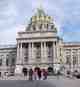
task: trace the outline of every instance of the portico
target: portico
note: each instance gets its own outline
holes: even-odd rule
[[[37,67],[49,69],[47,68],[50,67],[54,68],[54,65],[58,63],[58,51],[59,37],[57,35],[57,30],[55,26],[51,17],[46,15],[44,11],[42,9],[38,9],[36,14],[33,16],[32,17],[28,26],[24,32],[18,32],[18,37],[16,38],[17,42],[17,58],[16,65],[19,66],[24,67],[24,66],[28,68],[33,68]]]
[[[23,43],[25,42],[21,43],[23,42],[19,43],[18,42],[17,54],[18,52],[17,57],[18,61],[17,64],[24,64],[24,65],[28,64],[32,64],[33,62],[33,64],[42,63],[46,63],[50,64],[48,63],[52,64],[55,63],[55,59],[56,57],[55,53],[56,47],[55,49],[56,45],[55,43],[57,42],[49,41],[43,41],[45,42],[42,41],[40,42],[29,42],[25,43],[27,42]]]

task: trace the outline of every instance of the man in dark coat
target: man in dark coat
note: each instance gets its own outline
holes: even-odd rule
[[[33,70],[31,68],[29,71],[29,80],[33,80]]]

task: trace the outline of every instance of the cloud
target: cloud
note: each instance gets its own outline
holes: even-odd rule
[[[1,36],[0,38],[0,42],[3,43],[13,43],[11,42],[15,43],[16,41],[16,32],[21,31],[19,30],[24,30],[24,27],[27,26],[27,25],[29,21],[31,16],[34,15],[34,14],[39,3],[38,0],[0,0],[0,36]],[[80,5],[80,1],[78,0],[42,0],[42,6],[45,11],[48,15],[52,16],[55,24],[58,29],[58,35],[62,36],[63,38],[64,36],[64,41],[79,41],[80,35],[77,33],[80,32]],[[73,34],[72,34],[68,32],[73,32]],[[72,37],[72,38],[69,37],[73,36]]]
[[[7,30],[7,29],[4,31],[0,32],[0,44],[15,44],[16,42],[16,38],[18,34],[16,33],[20,31],[20,32],[25,31],[25,27],[27,26],[24,25],[19,25],[15,27],[10,28],[12,29]]]

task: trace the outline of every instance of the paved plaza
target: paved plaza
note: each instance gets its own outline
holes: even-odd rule
[[[0,79],[1,79],[0,82],[0,87],[80,87],[80,80],[75,78],[68,78],[63,76],[62,78],[62,76],[58,77],[54,76],[48,76],[48,79],[46,80],[39,80],[35,81],[37,80],[31,81],[29,81],[27,76],[27,78],[26,78],[18,76],[16,77],[15,75],[15,77],[1,78]],[[26,80],[23,80],[24,79]]]
[[[35,81],[21,80],[0,80],[0,87],[80,87],[80,80],[76,79],[65,79],[59,78],[61,79],[54,79],[42,81],[41,80],[39,81]]]

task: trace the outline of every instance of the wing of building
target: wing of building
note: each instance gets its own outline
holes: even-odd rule
[[[25,66],[28,69],[32,68],[33,69],[37,68],[38,67],[42,69],[44,68],[50,70],[71,70],[71,71],[75,70],[79,70],[80,58],[79,60],[80,54],[80,43],[78,42],[64,42],[62,38],[59,37],[57,33],[57,29],[54,22],[54,18],[53,18],[45,13],[43,9],[38,8],[36,13],[31,17],[28,25],[23,32],[18,32],[18,35],[16,39],[17,41],[17,45],[15,46],[11,46],[11,45],[7,47],[7,46],[0,47],[0,71],[2,74],[9,73],[15,73],[13,72],[20,74],[22,73],[22,70]]]
[[[16,50],[16,48],[17,50],[16,45],[0,45],[0,75],[6,75],[7,74],[14,73],[16,61],[16,54],[17,54]]]

